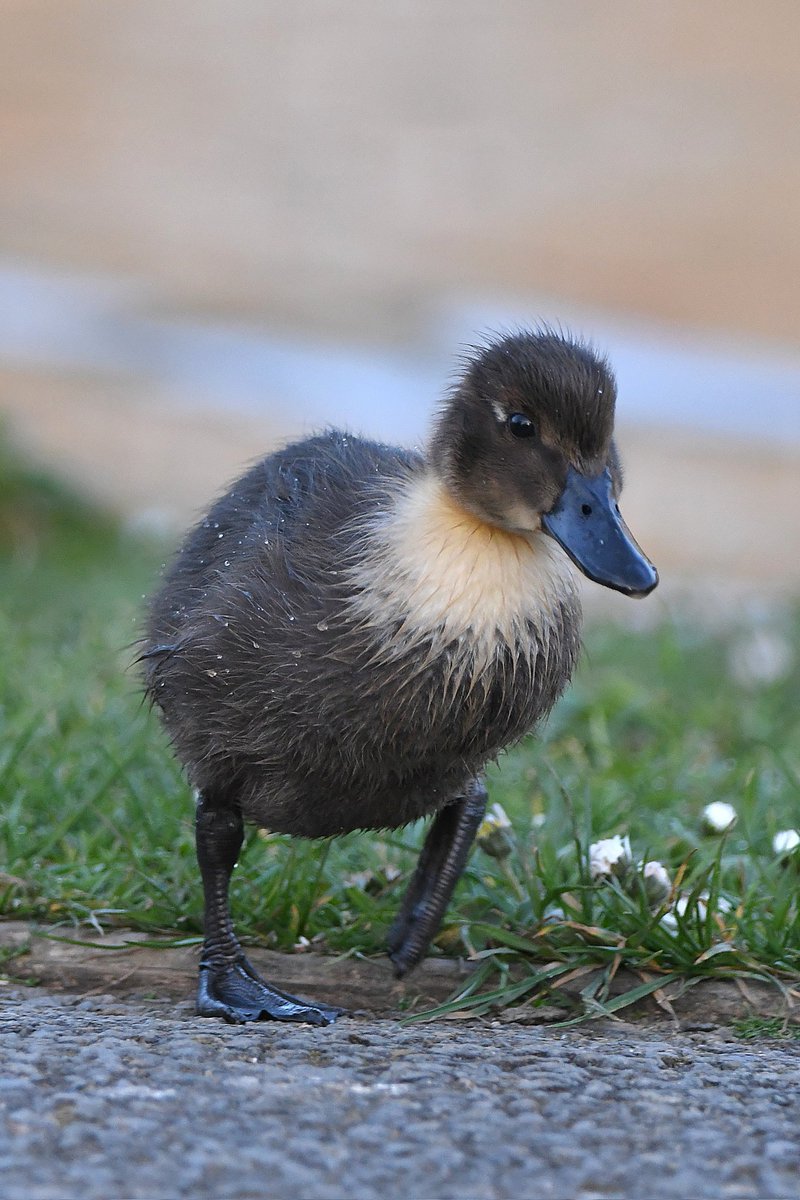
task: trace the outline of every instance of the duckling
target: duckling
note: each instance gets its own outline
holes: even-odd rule
[[[263,1018],[326,1025],[342,1010],[286,995],[259,977],[236,939],[228,908],[229,881],[243,841],[243,822],[307,838],[325,838],[358,829],[391,829],[430,815],[433,822],[387,943],[395,971],[402,976],[420,961],[443,916],[486,808],[485,765],[545,718],[569,681],[579,654],[581,615],[573,564],[590,579],[631,596],[644,596],[656,586],[659,576],[630,534],[619,513],[620,464],[613,436],[616,384],[609,364],[587,344],[544,327],[497,338],[469,354],[459,379],[440,410],[424,455],[331,431],[286,447],[259,462],[230,489],[189,534],[150,605],[144,661],[145,683],[197,794],[196,845],[205,898],[205,938],[199,972],[197,1013],[237,1023]]]

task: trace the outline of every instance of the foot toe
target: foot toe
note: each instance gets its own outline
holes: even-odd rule
[[[261,979],[245,959],[232,964],[203,964],[200,969],[196,1009],[198,1016],[220,1017],[229,1023],[239,1024],[261,1020],[275,1020],[324,1026],[333,1023],[345,1010],[300,999],[273,988]]]

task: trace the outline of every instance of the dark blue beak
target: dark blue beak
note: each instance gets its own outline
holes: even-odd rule
[[[565,488],[553,509],[541,517],[542,528],[557,541],[580,570],[591,580],[634,597],[641,597],[650,593],[658,583],[658,572],[641,550],[622,519],[613,492],[611,475],[607,468],[600,476],[588,477],[569,467]]]

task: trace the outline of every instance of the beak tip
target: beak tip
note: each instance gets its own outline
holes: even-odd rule
[[[652,593],[659,584],[659,574],[655,567],[648,560],[647,565],[648,570],[643,573],[644,577],[641,584],[632,588],[628,594],[633,598],[638,599],[644,598]]]
[[[625,524],[614,499],[611,476],[608,470],[597,477],[587,477],[570,467],[564,488],[555,506],[541,517],[542,529],[559,543],[578,568],[592,581],[630,597],[643,598],[652,592],[659,583],[659,573],[638,545]]]
[[[581,567],[584,574],[592,581],[613,590],[617,591],[631,599],[643,599],[652,593],[659,583],[659,576],[657,571],[649,560],[643,557],[632,570],[627,570],[624,574],[588,572],[585,567]]]

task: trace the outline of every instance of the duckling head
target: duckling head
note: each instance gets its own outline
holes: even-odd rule
[[[545,328],[532,332],[519,332],[493,342],[471,354],[436,423],[430,449],[430,463],[456,502],[486,523],[508,531],[531,535],[540,531],[554,538],[589,579],[631,596],[646,596],[658,583],[658,573],[636,543],[620,514],[618,500],[622,482],[621,468],[613,436],[616,384],[610,365],[588,345]]]

